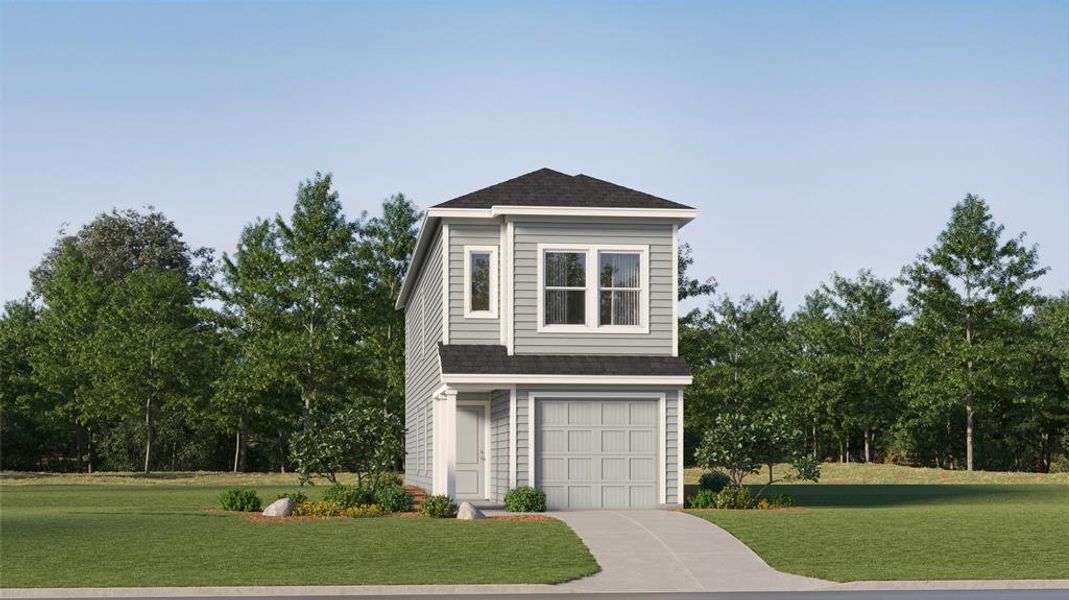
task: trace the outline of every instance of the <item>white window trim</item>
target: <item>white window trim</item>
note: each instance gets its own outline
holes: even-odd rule
[[[579,244],[537,244],[536,286],[537,302],[537,332],[542,333],[615,334],[649,334],[649,303],[650,285],[649,262],[649,245]],[[599,279],[596,274],[599,253],[638,253],[640,257],[640,272],[639,317],[640,321],[638,325],[599,325]],[[544,257],[547,252],[577,252],[586,254],[585,289],[585,324],[546,325],[544,317],[545,290],[544,285]]]
[[[464,291],[464,319],[496,319],[498,315],[498,263],[497,258],[498,248],[494,246],[466,246],[464,248],[464,269],[463,273]],[[470,286],[471,266],[471,257],[472,253],[484,253],[489,254],[489,297],[489,310],[482,310],[476,311],[471,309],[471,290]]]

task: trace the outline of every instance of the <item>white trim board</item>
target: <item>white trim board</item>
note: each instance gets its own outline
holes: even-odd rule
[[[690,208],[667,209],[661,208],[622,208],[600,207],[544,206],[494,206],[488,209],[458,208],[428,208],[427,213],[428,218],[458,217],[463,218],[493,218],[506,215],[521,216],[570,216],[593,217],[623,217],[676,219],[685,223],[697,218],[697,210]]]
[[[548,384],[656,385],[667,385],[671,386],[688,385],[692,384],[692,376],[615,376],[595,375],[509,374],[442,374],[441,379],[442,383],[449,386],[469,384],[495,384],[505,388],[511,385]]]
[[[448,223],[443,223],[442,228],[442,302],[443,300],[442,315],[443,322],[442,332],[443,344],[448,345],[450,342],[450,304],[449,281],[450,239],[450,231]]]

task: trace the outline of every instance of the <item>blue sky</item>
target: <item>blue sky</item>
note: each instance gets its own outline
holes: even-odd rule
[[[867,267],[888,278],[935,240],[954,203],[970,191],[986,197],[1009,232],[1026,231],[1052,270],[1040,283],[1048,293],[1069,288],[1069,7],[1066,2],[820,2],[232,3],[3,4],[1,8],[2,100],[0,131],[0,298],[13,299],[28,289],[28,273],[66,222],[73,230],[104,209],[154,205],[176,221],[191,243],[229,252],[245,222],[289,209],[297,183],[317,170],[332,171],[349,215],[376,208],[383,197],[401,190],[424,207],[544,166],[573,174],[585,173],[695,206],[701,215],[681,233],[695,248],[698,275],[715,276],[730,295],[779,290],[789,311],[829,274]]]

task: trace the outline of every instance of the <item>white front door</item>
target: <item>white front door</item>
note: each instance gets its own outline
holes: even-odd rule
[[[481,499],[485,497],[485,417],[483,405],[458,405],[456,409],[456,468],[455,473],[456,493],[457,499]]]

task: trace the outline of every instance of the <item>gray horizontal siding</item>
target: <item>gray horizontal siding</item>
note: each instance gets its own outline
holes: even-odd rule
[[[671,354],[673,330],[676,324],[673,318],[673,271],[675,259],[672,250],[672,225],[659,223],[551,222],[516,222],[514,233],[515,252],[514,265],[514,349],[515,353],[590,354]],[[649,333],[556,333],[538,332],[537,313],[538,294],[537,283],[537,245],[553,243],[607,245],[641,245],[649,247]]]
[[[502,260],[500,247],[498,252],[498,298],[492,300],[498,303],[498,318],[490,319],[464,319],[464,272],[466,268],[464,246],[500,246],[500,224],[496,222],[488,223],[450,222],[449,290],[450,302],[449,318],[450,322],[450,344],[499,344],[501,339],[500,330],[501,297],[503,293]]]
[[[435,238],[415,288],[405,308],[406,338],[405,354],[406,364],[405,412],[406,440],[405,479],[408,484],[431,490],[433,478],[433,400],[430,395],[439,384],[440,374],[437,345],[442,339],[442,245],[439,233]]]
[[[493,501],[502,502],[509,488],[509,392],[505,390],[498,390],[491,393],[491,452],[492,458],[491,471],[490,496]]]

